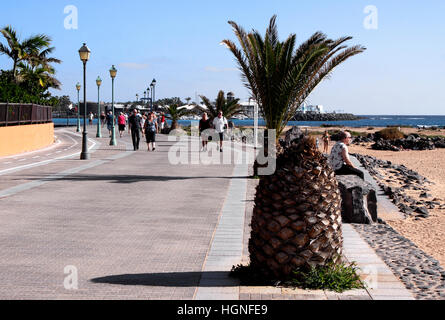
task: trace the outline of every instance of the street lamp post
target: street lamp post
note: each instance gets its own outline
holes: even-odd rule
[[[98,103],[97,120],[97,133],[96,137],[99,138],[103,137],[102,136],[101,134],[100,123],[100,87],[102,83],[102,81],[100,77],[99,76],[96,80],[96,82],[98,89]]]
[[[112,79],[112,117],[113,121],[112,128],[112,135],[110,143],[111,146],[115,146],[117,145],[115,131],[115,116],[114,97],[114,80],[117,74],[117,70],[114,65],[113,65],[109,72]]]
[[[155,99],[155,91],[156,81],[157,80],[153,79],[151,84],[152,90],[152,108],[153,110]]]
[[[90,57],[91,52],[84,42],[84,44],[79,50],[79,54],[80,58],[83,63],[84,69],[83,67],[84,73],[84,124],[82,142],[82,151],[80,159],[83,160],[87,160],[91,157],[90,156],[88,152],[88,145],[86,123],[87,102],[86,97],[86,64]]]
[[[77,82],[76,87],[78,95],[77,113],[77,132],[80,132],[80,102],[79,93],[81,88],[81,84]]]
[[[136,94],[136,103],[140,102],[139,101],[139,96],[140,95]]]
[[[149,99],[150,95],[150,88],[147,88],[147,94],[148,92],[147,96],[147,100],[145,102],[146,106],[149,106],[150,107],[150,97]],[[150,109],[150,111],[152,111],[151,108]]]

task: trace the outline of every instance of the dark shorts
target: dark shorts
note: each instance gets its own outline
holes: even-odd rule
[[[112,129],[112,124],[107,124],[107,127],[110,132]]]
[[[219,133],[219,135],[220,141],[224,141],[224,133]]]
[[[338,175],[355,175],[359,177],[364,180],[364,175],[363,171],[359,170],[360,169],[350,167],[346,165],[343,165],[340,169],[335,171],[335,174]]]
[[[152,143],[156,142],[156,132],[146,131],[146,142],[148,143]]]
[[[125,124],[119,124],[119,131],[125,131]]]

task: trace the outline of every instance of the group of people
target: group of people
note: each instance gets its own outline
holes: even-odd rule
[[[148,147],[148,151],[150,151],[150,143],[152,147],[152,151],[156,151],[156,134],[163,130],[165,128],[166,118],[162,111],[158,117],[155,112],[149,112],[148,114],[142,113],[138,110],[134,109],[129,116],[127,113],[120,112],[117,121],[120,137],[122,138],[127,126],[128,128],[128,132],[132,137],[133,146],[135,151],[139,150],[141,134],[145,135]],[[106,123],[110,137],[112,136],[113,124],[113,114],[111,110],[108,113],[102,112],[100,119],[103,128]]]
[[[201,151],[207,151],[207,145],[209,141],[213,138],[209,129],[214,129],[217,134],[218,134],[219,138],[219,146],[218,148],[220,152],[223,152],[224,133],[229,127],[229,123],[224,116],[222,111],[218,111],[218,116],[213,119],[213,121],[210,120],[207,113],[203,113],[202,118],[199,123],[199,130],[202,141],[202,146]]]
[[[150,143],[152,148],[151,150],[154,151],[156,150],[156,135],[160,129],[162,130],[165,124],[165,116],[162,112],[159,123],[162,125],[158,125],[156,114],[153,112],[149,112],[148,115],[141,115],[137,109],[134,109],[132,113],[128,119],[128,127],[130,135],[131,133],[134,150],[135,151],[139,150],[140,138],[140,133],[144,134],[145,136],[148,149],[147,151],[150,151]]]

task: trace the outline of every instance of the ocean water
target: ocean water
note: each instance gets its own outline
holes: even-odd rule
[[[324,124],[327,125],[332,125],[354,127],[376,127],[399,126],[406,126],[417,127],[421,126],[430,127],[432,126],[445,127],[445,115],[437,116],[433,116],[411,115],[407,116],[393,115],[360,115],[360,117],[364,117],[364,119],[349,121],[292,121],[287,124],[291,126],[299,126],[318,127]],[[77,119],[67,119],[60,118],[62,119],[52,119],[56,126],[64,126],[68,124],[74,127],[77,123]],[[254,119],[238,120],[233,120],[233,122],[236,127],[245,126],[254,126]],[[198,121],[185,120],[181,120],[177,122],[181,125],[190,125],[191,122],[198,123]],[[260,120],[258,125],[264,126],[265,122]],[[81,119],[81,124],[83,124],[83,119]],[[97,122],[95,119],[94,126]]]

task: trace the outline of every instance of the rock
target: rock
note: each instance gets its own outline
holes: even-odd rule
[[[378,223],[377,210],[377,201],[376,192],[371,184],[362,180],[358,177],[353,175],[347,175],[345,176],[337,176],[337,180],[339,184],[339,188],[342,196],[342,218],[344,223],[369,224]]]
[[[285,139],[283,143],[284,143],[283,147],[289,147],[293,141],[301,139],[304,135],[304,134],[301,129],[297,126],[294,126],[293,128],[286,132],[286,134]]]

